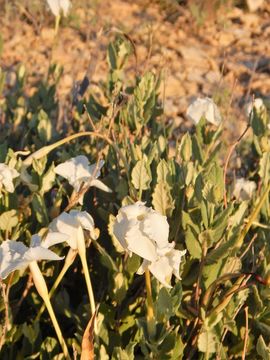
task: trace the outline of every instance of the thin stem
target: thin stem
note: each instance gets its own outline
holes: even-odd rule
[[[205,293],[202,301],[202,305],[207,308],[207,307],[209,304],[209,302],[212,298],[214,292],[217,286],[220,282],[224,283],[226,281],[236,277],[242,277],[245,275],[241,273],[229,273],[220,277],[211,283],[207,289]]]
[[[26,168],[32,164],[34,158],[35,159],[39,159],[47,155],[53,150],[62,145],[74,139],[85,136],[95,137],[100,138],[104,140],[110,145],[112,146],[123,162],[126,172],[127,177],[129,177],[129,166],[123,154],[119,148],[116,144],[116,143],[111,140],[106,136],[97,132],[87,131],[83,132],[71,135],[54,143],[50,145],[45,146],[28,156],[23,162],[23,164]]]
[[[202,248],[202,254],[200,263],[199,268],[199,272],[198,276],[197,281],[195,292],[195,302],[196,308],[198,311],[199,307],[200,293],[201,288],[200,286],[202,275],[204,265],[205,261],[205,259],[207,252],[207,245],[204,241]]]
[[[235,247],[239,249],[242,245],[247,234],[253,223],[257,217],[263,205],[270,190],[270,185],[269,183],[266,189],[259,200],[259,201],[253,212],[252,212],[250,217],[246,225],[240,234],[239,238]]]
[[[57,35],[59,30],[59,27],[61,16],[59,15],[55,17],[55,21],[54,34],[55,39]]]
[[[67,346],[64,339],[60,328],[53,309],[49,298],[49,295],[46,283],[44,278],[42,274],[36,261],[34,261],[29,264],[29,266],[33,277],[33,281],[37,290],[39,294],[43,300],[51,318],[53,325],[57,335],[58,339],[63,351],[64,355],[66,359],[71,360],[71,358],[69,354]]]
[[[67,346],[62,335],[62,333],[57,320],[55,316],[55,314],[50,302],[49,297],[48,297],[44,299],[44,302],[51,318],[52,322],[54,327],[59,341],[63,351],[65,358],[71,360],[71,358],[69,355]]]
[[[87,289],[89,297],[91,310],[91,313],[92,317],[95,312],[96,307],[95,306],[95,302],[93,290],[90,277],[89,270],[87,262],[85,253],[79,253],[82,264],[83,269],[87,287]]]
[[[0,279],[0,283],[1,287],[3,300],[5,309],[5,319],[4,324],[2,327],[2,332],[0,340],[0,351],[5,341],[6,334],[9,329],[10,329],[11,325],[9,321],[9,311],[8,296],[5,283]]]
[[[74,261],[76,257],[77,253],[77,251],[70,248],[70,249],[66,257],[66,259],[64,265],[62,269],[49,292],[49,298],[51,299],[52,296],[63,278],[65,274]],[[38,321],[40,318],[45,309],[45,303],[43,303],[37,315],[35,320]]]
[[[248,306],[246,306],[244,310],[245,310],[245,333],[244,344],[242,356],[242,360],[245,360],[246,351],[247,347],[248,339]]]
[[[146,269],[145,272],[145,281],[147,296],[147,321],[148,331],[150,336],[154,336],[155,334],[155,325],[154,310],[152,294],[151,283],[150,273],[148,269]]]

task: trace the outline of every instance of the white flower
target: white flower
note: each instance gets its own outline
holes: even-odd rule
[[[185,254],[185,251],[174,250],[175,243],[168,243],[169,227],[166,217],[151,208],[146,207],[143,202],[136,202],[135,204],[122,207],[119,211],[113,227],[113,233],[124,249],[141,256],[144,260],[138,271],[141,275],[147,267],[155,277],[165,286],[170,286],[170,281],[172,274],[179,278],[179,266],[181,261],[181,257]]]
[[[198,98],[193,102],[189,106],[187,110],[187,117],[196,124],[198,124],[198,123],[203,116],[206,120],[216,126],[220,124],[222,120],[221,115],[218,108],[211,98],[205,97],[207,98]]]
[[[38,234],[33,235],[31,239],[31,244],[29,248],[21,242],[12,240],[6,240],[1,244],[0,249],[0,278],[4,279],[12,272],[19,269],[22,269],[29,265],[33,262],[41,260],[62,260],[64,257],[60,257],[52,251],[48,249],[51,246],[63,242],[67,240],[67,236],[62,234],[56,233],[49,233],[43,242]]]
[[[77,250],[80,246],[85,247],[85,242],[83,233],[83,229],[90,231],[90,236],[95,240],[95,234],[94,221],[90,214],[85,211],[82,212],[74,210],[72,210],[68,213],[64,212],[52,221],[52,222],[49,226],[49,230],[59,232],[63,234],[68,235],[66,241],[73,250]],[[83,242],[83,244],[80,243]]]
[[[251,199],[251,198],[253,194],[256,189],[256,183],[253,181],[246,180],[245,178],[238,178],[235,183],[233,192],[233,196],[238,200],[243,201]]]
[[[70,0],[47,0],[47,2],[54,16],[59,16],[61,12],[62,12],[64,16],[67,16],[71,6],[71,4]]]
[[[103,165],[104,165],[104,161],[101,161],[97,164],[89,165],[89,162],[86,156],[80,155],[67,161],[55,167],[55,173],[67,179],[69,183],[73,186],[75,191],[78,192],[83,184],[90,186],[94,186],[102,190],[107,192],[111,192],[110,188],[97,179],[100,175],[100,171]],[[79,201],[82,205],[83,198],[82,196]]]
[[[8,192],[13,193],[14,191],[13,179],[19,176],[20,175],[15,169],[11,168],[7,165],[2,163],[0,163],[0,193],[2,188],[3,188]]]
[[[254,108],[255,109],[257,113],[258,113],[265,108],[265,106],[263,100],[260,98],[255,98],[254,101],[251,101],[247,104],[246,109],[246,113],[247,117],[251,117],[250,116],[252,112]]]
[[[156,261],[150,262],[148,260],[144,260],[140,268],[138,269],[137,274],[143,274],[147,268],[148,268],[151,273],[166,287],[171,287],[170,283],[172,275],[174,274],[176,278],[181,279],[179,273],[179,269],[182,257],[186,254],[186,250],[182,251],[174,249],[174,243],[170,243],[170,246],[163,250]]]
[[[160,214],[151,208],[146,207],[143,202],[136,202],[135,204],[122,207],[119,211],[114,224],[113,230],[114,234],[124,249],[134,253],[150,261],[155,261],[158,257],[157,252],[157,248],[161,249],[168,246],[169,225],[165,216]]]

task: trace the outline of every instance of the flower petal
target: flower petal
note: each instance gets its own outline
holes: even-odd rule
[[[47,0],[47,2],[54,16],[58,16],[60,13],[60,5],[58,0]]]
[[[50,230],[53,231],[68,235],[69,238],[66,240],[70,247],[75,250],[77,249],[78,228],[80,225],[78,221],[73,217],[69,214],[65,212],[62,213],[62,214],[53,220],[49,227]]]
[[[219,110],[216,105],[213,101],[212,99],[205,97],[207,98],[198,98],[192,103],[189,106],[187,110],[187,117],[196,124],[199,122],[202,117],[205,117],[207,121],[211,123],[216,126],[217,126],[221,123],[222,119]]]
[[[0,261],[1,259],[0,266],[0,278],[4,279],[12,272],[18,269],[20,269],[27,265],[28,263],[29,262],[25,261],[24,256],[28,249],[22,242],[18,242],[13,240],[6,240],[1,244],[0,249]]]
[[[63,15],[66,16],[67,16],[67,15],[69,11],[71,6],[71,2],[68,0],[60,0],[60,6],[63,12]]]
[[[182,257],[186,254],[186,250],[184,250],[182,251],[173,249],[173,250],[170,251],[167,256],[169,260],[169,264],[173,270],[173,274],[179,279],[181,279],[179,273],[180,264],[182,260]]]
[[[235,183],[233,193],[233,195],[236,199],[241,201],[250,200],[257,187],[255,182],[254,181],[250,181],[243,178],[238,178]]]
[[[106,192],[112,192],[112,191],[109,187],[99,180],[98,179],[94,179],[92,180],[91,181],[91,186],[98,188],[103,191]]]
[[[165,287],[170,288],[171,288],[170,282],[172,277],[173,269],[170,264],[169,259],[167,256],[162,256],[164,257],[160,257],[157,261],[153,262],[148,266],[149,270]]]
[[[95,226],[94,221],[91,215],[85,211],[72,210],[68,213],[73,217],[80,223],[80,224],[82,228],[86,230],[91,231],[93,230]]]
[[[29,248],[29,250],[25,253],[24,258],[25,262],[26,260],[28,264],[29,263],[33,261],[46,260],[61,260],[65,257],[60,257],[52,251],[42,246],[36,246],[38,247]]]
[[[13,193],[15,188],[14,189],[13,179],[19,176],[20,174],[13,168],[12,168],[5,164],[1,163],[0,164],[0,189],[1,187],[1,183],[3,184],[7,192]]]
[[[157,246],[160,248],[167,247],[168,245],[169,227],[166,216],[164,216],[155,211],[151,211],[153,212],[148,213],[144,220],[142,221],[143,231],[146,235],[156,242]]]
[[[45,238],[42,242],[42,247],[47,248],[60,243],[67,242],[69,239],[69,235],[63,233],[57,232],[48,232],[48,233]]]
[[[135,253],[145,259],[151,261],[155,261],[157,258],[156,247],[153,241],[152,241],[146,236],[142,233],[139,227],[139,223],[137,221],[137,224],[130,227],[125,236],[125,240],[127,245],[127,249],[130,251]]]
[[[142,264],[141,265],[137,271],[136,273],[139,275],[143,275],[145,271],[151,263],[151,262],[147,260],[143,260]]]
[[[120,207],[119,214],[120,215],[128,220],[136,219],[139,217],[143,217],[147,215],[149,208],[146,207],[145,204],[146,203],[140,202],[139,201],[134,204],[125,206],[121,208]]]

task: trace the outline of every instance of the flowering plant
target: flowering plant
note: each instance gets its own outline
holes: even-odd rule
[[[119,241],[123,248],[129,252],[134,253],[140,256],[144,259],[143,263],[139,269],[137,274],[143,274],[148,267],[150,271],[163,285],[170,287],[170,280],[173,273],[180,280],[179,269],[181,258],[187,251],[174,250],[175,243],[168,243],[169,229],[169,225],[166,218],[151,208],[146,207],[141,201],[137,203],[123,207],[119,211],[115,221],[113,231],[115,236]]]
[[[100,175],[100,171],[105,162],[101,161],[97,164],[89,165],[89,162],[86,156],[80,155],[67,161],[59,165],[54,169],[55,173],[67,179],[71,186],[73,186],[76,193],[77,193],[81,190],[83,185],[89,187],[93,186],[107,192],[111,192],[110,188],[97,179]],[[84,203],[83,202],[83,194],[79,199],[80,204]]]
[[[206,117],[204,118],[210,123],[216,126],[220,124],[222,120],[220,112],[218,108],[212,99],[205,97],[207,98],[198,98],[193,102],[190,104],[187,110],[187,117],[196,124],[198,124],[198,123],[202,117]]]

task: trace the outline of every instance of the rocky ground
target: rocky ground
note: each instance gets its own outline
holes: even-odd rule
[[[50,62],[56,62],[64,66],[64,72],[57,95],[64,101],[69,98],[75,81],[81,81],[87,72],[91,75],[91,92],[107,73],[106,48],[116,31],[121,31],[128,35],[135,44],[137,56],[137,70],[134,57],[130,59],[129,70],[132,74],[136,71],[141,73],[149,69],[165,72],[162,87],[166,117],[176,122],[177,127],[185,127],[186,120],[185,113],[188,104],[192,98],[203,95],[212,96],[220,103],[224,115],[225,127],[230,130],[233,138],[239,132],[246,120],[244,106],[253,96],[263,97],[266,101],[270,101],[270,4],[267,0],[255,13],[244,7],[219,8],[216,12],[211,8],[204,9],[202,14],[196,14],[196,7],[192,7],[193,17],[189,8],[168,2],[156,3],[152,2],[118,0],[86,1],[73,2],[72,13],[61,24],[58,40],[54,43],[53,29],[54,19],[45,2],[34,1],[29,7],[26,1],[2,4],[0,20],[4,47],[0,60],[0,65],[10,71],[10,83],[14,77],[14,71],[19,63],[24,63],[28,74],[28,90],[30,94],[35,90],[35,83],[47,73]]]

